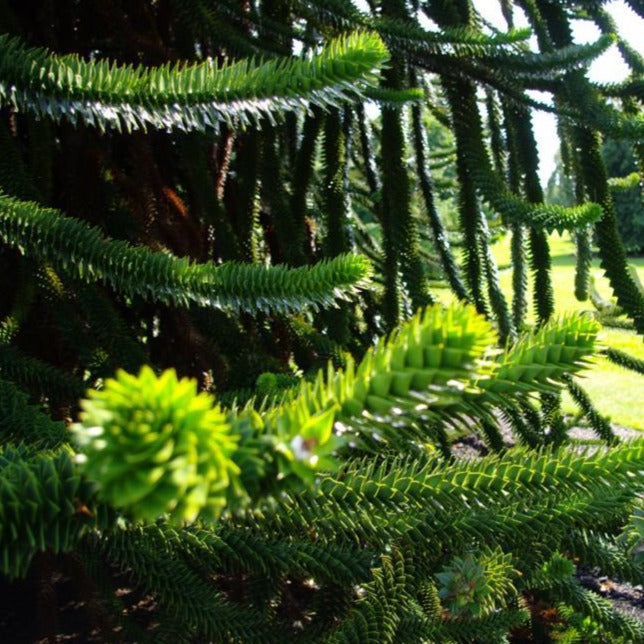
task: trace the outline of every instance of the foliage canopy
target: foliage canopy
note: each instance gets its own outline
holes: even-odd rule
[[[600,150],[603,133],[631,148],[640,171],[628,180],[634,189],[643,172],[642,59],[618,34],[601,1],[502,0],[506,31],[488,25],[469,0],[379,0],[362,9],[349,0],[225,0],[93,1],[33,4],[0,0],[0,569],[3,592],[25,594],[23,605],[42,617],[25,621],[25,639],[52,638],[67,628],[60,571],[84,600],[70,628],[126,641],[493,642],[513,636],[542,641],[556,630],[541,607],[551,607],[569,638],[584,637],[584,618],[604,637],[644,641],[644,626],[578,583],[574,565],[591,566],[633,584],[643,583],[639,506],[644,484],[644,440],[622,443],[574,376],[600,349],[595,316],[557,316],[553,306],[548,230],[571,230],[578,244],[577,297],[587,300],[591,228],[618,303],[638,332],[644,334],[644,293],[628,268],[606,169]],[[560,126],[562,169],[575,195],[568,203],[545,203],[530,112],[533,107],[555,111]],[[586,79],[586,65],[615,43],[632,71],[626,82],[602,87]],[[512,236],[513,301],[502,292],[490,244],[491,226]],[[558,400],[567,387],[599,440],[581,447],[571,439]],[[593,20],[603,34],[594,44],[573,43],[571,19]],[[531,329],[526,318],[527,280],[533,280],[538,323]],[[447,308],[436,303],[432,285],[447,282],[456,298]],[[639,360],[608,347],[605,355],[626,368],[643,371]],[[447,230],[445,204],[454,205],[457,230]],[[533,98],[533,89],[552,94],[552,107]],[[530,28],[513,26],[518,10],[526,15]],[[644,18],[642,2],[631,0],[633,10]],[[12,602],[9,623],[21,615]]]

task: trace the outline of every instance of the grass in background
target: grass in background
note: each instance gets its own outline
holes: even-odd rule
[[[644,377],[613,364],[604,358],[598,357],[592,367],[581,373],[580,385],[589,393],[599,412],[611,418],[614,423],[644,430]],[[591,301],[579,302],[574,295],[575,259],[575,246],[568,234],[561,236],[556,233],[550,236],[550,244],[553,268],[552,276],[556,310],[559,314],[570,311],[595,311]],[[605,344],[624,351],[640,359],[644,359],[644,340],[633,331],[606,327],[601,335]],[[512,274],[510,258],[510,235],[507,235],[494,245],[493,250],[499,266],[501,286],[509,302],[512,297]],[[603,298],[609,300],[612,295],[612,290],[599,265],[599,261],[594,259],[591,270],[597,290]],[[562,401],[565,413],[576,414],[579,410],[566,393]],[[631,258],[630,263],[636,267],[640,279],[644,282],[644,258]],[[452,299],[449,290],[440,288],[439,297],[448,301]],[[529,322],[533,321],[533,311],[532,292],[530,288],[529,295]]]
[[[598,358],[593,367],[583,372],[580,384],[590,395],[599,411],[618,424],[644,430],[644,377],[615,365],[604,358]],[[580,302],[574,296],[575,258],[575,246],[569,235],[552,234],[550,239],[553,269],[552,274],[556,312],[595,310],[590,301]],[[634,331],[605,327],[603,333],[603,341],[610,346],[619,349],[644,360],[644,341]],[[503,240],[495,245],[495,255],[502,269],[501,282],[504,292],[511,294],[512,273],[509,264],[510,253],[509,246],[510,239],[507,235]],[[599,265],[596,258],[591,267],[597,289],[604,299],[610,299],[613,292]],[[636,267],[640,279],[644,279],[644,258],[631,258],[630,263]],[[579,410],[566,393],[563,402],[564,411],[573,414]]]

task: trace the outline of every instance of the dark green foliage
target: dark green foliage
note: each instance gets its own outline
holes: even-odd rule
[[[575,284],[575,297],[580,301],[585,301],[589,298],[590,276],[590,267],[592,259],[592,252],[589,231],[582,231],[575,234],[576,250],[577,248],[576,259]]]
[[[481,215],[473,182],[466,157],[465,148],[467,144],[466,139],[467,133],[460,127],[456,132],[457,148],[457,168],[459,184],[459,210],[460,222],[464,237],[464,248],[465,272],[467,283],[478,311],[485,312],[487,308],[483,293],[482,262],[479,240]],[[463,83],[448,87],[448,94],[453,112],[453,118],[462,123],[465,123],[465,115],[458,117],[459,111],[465,109],[461,97],[471,98],[473,88]]]
[[[46,449],[56,447],[66,439],[66,431],[63,423],[54,421],[35,406],[29,403],[28,396],[20,390],[11,382],[0,380],[0,434],[3,444],[11,442],[16,443],[22,442]]]
[[[64,552],[74,547],[83,532],[92,527],[91,513],[83,507],[90,497],[88,486],[83,482],[66,449],[53,454],[47,451],[31,452],[26,448],[9,448],[0,451],[0,493],[1,497],[0,570],[10,578],[22,577],[27,573],[33,555],[39,551],[49,550],[54,553]]]
[[[511,251],[513,275],[513,291],[512,310],[514,322],[517,327],[521,328],[524,324],[527,312],[527,284],[528,286],[525,252],[526,238],[524,228],[519,224],[514,224],[512,230]]]
[[[258,256],[257,247],[257,242],[254,236],[254,231],[258,225],[258,215],[256,203],[258,173],[260,152],[259,145],[259,138],[256,132],[252,131],[244,135],[238,149],[235,168],[238,174],[237,186],[241,202],[239,208],[239,216],[238,216],[243,259],[250,262],[256,261]]]
[[[308,0],[86,2],[0,3],[0,569],[3,594],[0,639],[38,641],[66,639],[172,642],[499,642],[554,638],[553,621],[573,632],[588,617],[607,640],[641,641],[643,627],[576,582],[575,564],[636,584],[643,582],[636,514],[644,491],[644,443],[619,442],[575,377],[591,361],[599,326],[591,316],[555,316],[548,231],[570,229],[578,243],[577,297],[587,297],[592,228],[619,306],[642,327],[642,296],[626,265],[619,234],[632,236],[612,202],[634,193],[642,173],[641,57],[624,42],[599,1],[502,0],[507,31],[490,27],[469,0],[367,2]],[[559,114],[563,169],[545,204],[530,110],[535,106]],[[594,85],[584,78],[587,65],[615,41],[634,74],[622,84]],[[604,444],[571,445],[559,398],[565,386]],[[490,240],[511,233],[513,302],[502,291]],[[604,171],[600,134],[620,138],[632,140],[635,163]],[[569,20],[581,12],[599,26],[603,36],[591,44],[573,43]],[[433,283],[441,281],[463,302],[431,306]],[[533,272],[537,325],[527,329],[527,270]],[[642,362],[608,347],[607,358],[642,373]],[[532,28],[513,29],[513,7],[522,7]],[[533,89],[553,94],[552,106],[533,98]],[[47,617],[67,615],[73,605],[79,623]]]
[[[537,583],[536,588],[544,593],[551,601],[556,600],[565,605],[569,605],[577,612],[590,617],[597,621],[599,625],[615,636],[625,637],[629,641],[640,641],[644,636],[644,628],[639,620],[626,615],[618,610],[607,600],[584,588],[571,576],[558,582]]]
[[[35,200],[40,197],[39,191],[37,190],[23,157],[21,155],[17,143],[11,135],[8,127],[4,122],[0,126],[0,145],[3,151],[0,161],[0,189],[5,190],[13,195],[23,199],[30,199]]]
[[[630,253],[638,253],[643,247],[644,213],[640,191],[640,178],[630,144],[608,137],[601,147],[602,157],[606,166],[617,220],[618,230],[623,241],[626,251]],[[548,183],[548,202],[568,205],[573,202],[575,189],[572,182],[565,174],[559,159],[557,165]]]
[[[77,399],[82,395],[84,388],[80,379],[67,373],[61,369],[31,356],[22,354],[18,349],[12,346],[0,345],[0,376],[15,382],[26,390],[31,392],[36,396],[48,396],[54,401]]]
[[[640,332],[644,332],[644,296],[628,271],[625,250],[616,228],[617,222],[612,199],[608,185],[606,171],[600,155],[599,142],[597,136],[584,131],[581,135],[581,155],[584,180],[591,195],[603,205],[604,213],[602,220],[595,225],[596,235],[602,265],[611,282],[619,304],[632,316],[636,327]]]
[[[271,630],[263,616],[256,611],[240,608],[228,602],[224,594],[214,589],[190,563],[191,563],[181,550],[190,548],[189,534],[185,545],[178,540],[179,535],[157,529],[144,529],[133,527],[128,530],[118,530],[93,546],[99,548],[108,562],[128,571],[130,579],[158,597],[160,602],[160,613],[163,617],[162,633],[167,629],[180,634],[181,641],[190,641],[196,637],[218,638],[227,636],[239,639],[269,639]],[[161,639],[173,640],[172,635],[168,634]]]
[[[573,399],[581,409],[598,436],[608,444],[614,443],[617,439],[611,427],[609,420],[604,417],[595,409],[590,398],[581,386],[570,377],[566,377],[566,381],[568,385],[568,389]]]
[[[288,245],[292,245],[296,252],[304,253],[305,244],[305,219],[307,212],[307,195],[313,175],[315,156],[315,147],[322,123],[322,116],[319,110],[314,107],[311,113],[307,115],[303,124],[301,140],[294,164],[293,188],[290,207],[292,216],[294,220],[293,231],[294,237]],[[286,216],[285,212],[282,216]]]
[[[490,302],[491,308],[495,315],[499,329],[500,339],[502,343],[515,338],[515,330],[506,299],[501,289],[496,261],[491,250],[490,237],[486,219],[484,213],[479,213],[481,236],[480,242],[482,249],[482,253],[488,290],[488,297]]]
[[[382,165],[383,197],[382,208],[383,226],[386,243],[387,289],[386,298],[388,310],[386,314],[387,323],[391,327],[398,321],[399,307],[396,282],[398,269],[409,293],[413,310],[431,301],[427,289],[423,267],[420,260],[416,227],[410,209],[410,197],[409,178],[404,164],[405,144],[402,126],[402,116],[400,108],[385,106],[382,112]],[[404,86],[404,64],[401,57],[393,56],[391,68],[383,73],[383,83],[385,87],[398,90]],[[403,20],[406,16],[404,3],[399,0],[387,0],[383,7],[383,15]]]
[[[601,217],[601,210],[597,204],[591,203],[568,209],[553,205],[544,205],[540,187],[537,189],[526,187],[527,202],[517,197],[507,190],[501,178],[494,174],[482,140],[482,126],[472,86],[461,84],[449,90],[450,100],[454,114],[456,136],[461,131],[462,146],[468,168],[484,197],[495,209],[505,214],[508,220],[527,224],[536,229],[574,229],[593,222]],[[526,182],[532,182],[530,177],[534,169],[536,180],[536,186],[539,186],[536,172],[538,165],[536,154],[536,144],[530,141],[532,135],[529,121],[525,117],[517,120],[522,126],[518,128],[518,139],[521,153],[525,155],[524,168],[526,175]]]
[[[343,124],[340,111],[336,109],[331,111],[326,117],[323,144],[323,154],[325,165],[323,176],[324,191],[323,196],[323,205],[326,218],[326,228],[325,251],[327,256],[332,257],[345,253],[349,250],[347,204],[344,182],[346,160],[345,156],[346,144],[343,132]],[[349,318],[346,311],[330,311],[329,316],[329,335],[331,339],[345,345],[350,341],[348,324]]]
[[[634,174],[638,169],[631,151],[626,143],[612,139],[607,139],[602,146],[602,156],[606,165],[607,172],[610,177],[630,177],[630,183],[623,186],[626,190],[615,192],[615,182],[610,182],[613,193],[613,199],[618,229],[627,251],[636,253],[644,251],[644,207],[640,184],[639,174]]]
[[[609,360],[623,367],[639,373],[644,374],[644,361],[638,359],[620,350],[612,348],[606,348],[605,354]]]
[[[642,583],[644,571],[640,563],[626,554],[614,540],[588,531],[581,531],[570,534],[567,548],[573,557],[580,557],[590,566],[596,566],[603,570],[613,578],[631,583],[635,585]]]
[[[186,304],[192,301],[202,306],[248,310],[288,310],[310,303],[329,303],[341,287],[358,285],[370,275],[370,267],[364,258],[347,255],[324,262],[313,268],[288,269],[283,267],[267,268],[234,263],[217,266],[212,263],[192,264],[184,258],[175,258],[165,253],[152,253],[143,247],[134,247],[123,241],[104,239],[96,228],[89,227],[52,209],[41,208],[32,202],[21,202],[0,193],[0,235],[5,243],[18,248],[27,255],[52,262],[60,269],[82,280],[105,282],[124,294],[141,296],[171,303]],[[244,284],[245,297],[238,297],[238,284]]]
[[[551,266],[550,253],[547,238],[543,230],[536,228],[531,228],[529,234],[530,256],[530,262],[534,280],[534,289],[533,294],[535,307],[540,322],[547,321],[554,311],[554,298],[550,276]],[[526,112],[521,110],[513,114],[513,126],[516,132],[517,162],[522,171],[523,177],[523,189],[527,200],[533,203],[539,203],[544,201],[544,196],[538,179],[538,159],[536,143]]]
[[[526,240],[525,229],[520,223],[512,223],[511,228],[511,235],[512,282],[513,288],[512,311],[514,323],[517,328],[521,328],[525,322],[527,311],[527,291],[528,283],[526,253]],[[517,135],[516,115],[512,106],[504,101],[503,106],[505,137],[507,148],[507,176],[510,189],[517,194],[521,194],[521,168]],[[497,171],[501,169],[503,157],[497,152],[498,159],[496,163]]]
[[[263,140],[261,155],[262,164],[261,175],[262,198],[267,207],[275,237],[286,263],[296,266],[304,263],[301,232],[302,214],[290,209],[288,195],[282,176],[283,160],[278,149],[277,129],[273,127],[267,127]],[[313,149],[308,153],[312,156]],[[293,204],[302,206],[304,204]]]
[[[421,118],[421,108],[415,104],[412,108],[413,130],[413,137],[417,169],[419,181],[436,248],[439,254],[442,268],[453,292],[459,299],[467,300],[468,296],[466,288],[462,281],[458,267],[451,251],[447,232],[438,212],[436,206],[433,187],[427,164],[425,143]]]
[[[580,174],[590,199],[601,205],[603,212],[602,218],[595,224],[596,236],[602,265],[610,281],[619,303],[633,317],[635,328],[644,333],[644,296],[628,272],[624,247],[617,229],[617,221],[614,206],[609,189],[606,168],[601,156],[598,132],[582,127],[577,127],[575,139],[579,148]],[[623,131],[624,122],[618,123],[619,119],[603,104],[595,104],[595,97],[590,98],[591,91],[588,86],[588,82],[579,71],[573,71],[567,77],[563,89],[564,100],[579,100],[585,118],[592,122],[592,118],[599,110],[605,118],[600,118],[601,126],[607,127],[612,134],[628,137],[636,134]],[[561,47],[569,45],[572,39],[568,19],[558,6],[543,7],[541,3],[537,3],[543,14],[554,45]]]

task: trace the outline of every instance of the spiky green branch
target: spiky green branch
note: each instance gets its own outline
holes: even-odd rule
[[[301,108],[303,99],[325,106],[336,105],[345,100],[359,97],[363,89],[375,81],[375,74],[389,58],[381,39],[373,33],[363,32],[341,37],[331,42],[319,53],[309,57],[285,59],[280,58],[261,63],[247,60],[221,65],[211,61],[193,64],[169,64],[155,68],[124,66],[106,60],[86,61],[75,55],[60,56],[41,48],[31,48],[17,38],[5,34],[0,37],[0,102],[58,120],[65,119],[74,123],[80,121],[103,130],[110,128],[129,131],[148,128],[190,130],[212,128],[222,121],[229,123],[257,123],[264,117],[271,117],[282,111]]]
[[[282,266],[266,267],[259,265],[232,263],[217,265],[211,262],[199,264],[161,252],[153,252],[146,248],[133,246],[125,241],[105,239],[99,230],[75,219],[66,217],[56,210],[41,207],[31,202],[24,202],[0,193],[0,238],[26,255],[52,262],[56,267],[81,280],[105,282],[121,293],[184,306],[190,302],[217,308],[256,311],[286,311],[309,305],[329,305],[364,285],[370,274],[370,266],[364,257],[352,255],[345,255],[322,262],[315,266],[290,269]]]

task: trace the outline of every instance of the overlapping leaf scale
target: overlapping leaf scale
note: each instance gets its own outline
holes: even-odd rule
[[[522,335],[517,343],[510,345],[499,355],[489,369],[481,376],[474,374],[471,386],[466,388],[460,397],[456,397],[443,408],[429,412],[439,412],[438,422],[448,422],[457,428],[459,418],[471,416],[490,419],[493,424],[497,422],[492,412],[496,409],[508,416],[508,403],[519,398],[524,402],[537,392],[558,391],[569,375],[584,368],[592,356],[599,325],[592,317],[567,315],[561,318],[553,318],[534,332]],[[536,446],[539,442],[538,437],[532,434],[514,414],[510,414],[510,422],[523,436],[527,443]]]
[[[228,310],[288,312],[306,306],[327,306],[342,298],[347,298],[367,283],[371,270],[369,262],[362,256],[344,255],[310,266],[291,269],[281,266],[271,267],[237,263],[217,265],[211,262],[199,264],[161,252],[153,252],[146,248],[133,246],[124,241],[105,239],[99,230],[50,208],[43,208],[32,202],[24,202],[0,193],[0,240],[28,255],[49,261],[57,268],[87,282],[102,281],[125,295],[138,295],[150,300],[183,305],[191,303]]]
[[[335,475],[322,478],[317,489],[274,499],[245,516],[240,515],[233,521],[237,526],[261,530],[262,535],[310,537],[312,530],[316,540],[384,546],[395,538],[406,535],[414,543],[430,543],[438,537],[460,547],[474,539],[512,549],[527,544],[530,549],[537,541],[558,544],[572,527],[612,530],[622,519],[626,507],[644,487],[644,439],[592,452],[513,449],[500,456],[489,456],[477,461],[460,462],[450,466],[423,458],[389,458],[376,462],[372,458],[355,461]]]
[[[66,429],[62,421],[54,421],[36,406],[30,403],[28,396],[11,382],[0,379],[0,441],[4,443],[8,442],[29,444],[44,449],[56,447],[66,439]]]
[[[405,446],[420,445],[432,439],[431,428],[413,424],[419,417],[427,422],[457,422],[463,415],[485,411],[490,406],[506,403],[508,395],[520,395],[557,389],[564,374],[580,370],[593,349],[598,326],[592,318],[567,316],[560,320],[554,319],[503,352],[495,348],[497,337],[490,323],[470,305],[455,304],[448,309],[436,304],[420,311],[390,336],[379,341],[357,365],[350,356],[344,369],[338,371],[329,365],[326,373],[320,371],[315,380],[303,382],[299,388],[287,391],[282,402],[262,409],[259,417],[251,406],[240,411],[232,410],[231,424],[241,427],[252,418],[260,433],[290,439],[299,435],[304,424],[315,419],[332,418],[337,432],[343,435],[346,442],[355,441],[364,449],[377,449],[388,443],[400,450]]]
[[[165,129],[198,130],[214,127],[220,122],[258,123],[265,116],[270,119],[281,111],[304,108],[308,102],[323,106],[338,105],[346,99],[360,97],[364,87],[377,85],[376,73],[388,60],[387,50],[377,33],[360,32],[342,36],[332,41],[318,53],[303,58],[277,58],[262,62],[246,60],[220,65],[210,60],[196,64],[176,63],[153,68],[117,64],[108,60],[84,60],[75,55],[59,56],[41,48],[31,48],[15,37],[0,34],[0,101],[57,120],[64,118],[75,123],[80,120],[91,126],[130,131],[149,127]]]
[[[410,539],[430,541],[440,539],[446,546],[457,550],[462,549],[473,542],[500,547],[505,551],[515,551],[521,567],[527,570],[543,552],[550,552],[559,548],[573,529],[603,530],[612,529],[620,525],[636,495],[625,486],[614,489],[608,484],[590,484],[581,492],[570,493],[568,489],[560,494],[553,490],[547,494],[534,494],[516,495],[520,500],[506,500],[502,494],[478,499],[473,503],[458,498],[439,508],[430,509],[429,504],[421,510],[415,508],[407,513],[407,533]]]
[[[422,467],[409,460],[374,465],[369,462],[362,462],[341,472],[340,476],[324,478],[320,484],[320,492],[328,497],[341,499],[348,504],[381,499],[391,504],[417,503],[421,505],[428,502],[447,503],[453,496],[484,496],[501,492],[507,496],[515,493],[534,494],[540,491],[584,488],[609,471],[614,485],[621,481],[635,486],[644,484],[644,440],[638,440],[606,450],[582,453],[562,450],[557,452],[547,450],[539,451],[516,448],[500,456],[489,456],[478,461],[468,461],[447,467],[430,463]]]
[[[388,338],[383,338],[369,351],[358,365],[349,356],[345,370],[336,370],[330,365],[326,374],[321,371],[313,382],[303,382],[300,388],[289,393],[284,403],[266,411],[262,422],[269,432],[296,436],[305,416],[322,414],[335,409],[335,420],[360,429],[366,433],[377,431],[379,418],[387,418],[415,410],[420,405],[444,404],[460,393],[463,385],[455,382],[458,378],[466,382],[475,368],[484,371],[487,362],[483,359],[496,342],[496,335],[490,323],[470,305],[456,304],[448,308],[436,304],[420,311],[397,330]],[[238,418],[242,423],[246,415],[243,411]]]
[[[560,380],[565,373],[578,370],[586,366],[593,349],[599,328],[598,322],[590,316],[582,315],[567,315],[559,320],[555,319],[551,320],[531,333],[522,336],[519,341],[507,350],[501,360],[498,368],[490,379],[478,381],[478,385],[487,392],[502,394],[509,392],[526,391],[526,392],[557,388],[553,381]]]
[[[474,177],[476,183],[485,200],[498,212],[508,217],[511,221],[533,227],[554,231],[582,229],[592,224],[602,216],[602,208],[597,204],[589,202],[577,206],[565,207],[552,204],[532,204],[509,192],[502,181],[492,170],[489,165],[489,160],[479,141],[472,144],[465,152],[468,158],[468,165]]]
[[[615,41],[615,37],[609,33],[600,37],[594,42],[586,44],[573,45],[548,52],[542,52],[502,53],[497,56],[489,56],[484,59],[485,64],[496,66],[507,73],[520,74],[524,76],[539,76],[548,72],[566,72],[573,68],[590,64],[595,58],[605,52]]]
[[[503,548],[520,552],[526,569],[530,568],[530,560],[535,558],[537,543],[542,553],[557,549],[572,529],[579,528],[598,530],[615,529],[635,497],[636,491],[629,489],[627,477],[618,477],[615,481],[608,476],[602,482],[588,481],[576,490],[566,486],[561,490],[536,488],[542,493],[535,493],[528,486],[515,495],[516,500],[505,504],[502,498],[485,498],[482,504],[473,503],[468,507],[454,507],[451,516],[454,520],[454,543],[474,538],[484,543],[497,544]],[[444,511],[441,516],[443,529],[453,530],[448,516]]]
[[[67,451],[53,453],[42,451],[34,454],[23,448],[8,447],[0,450],[0,571],[11,579],[24,576],[35,553],[47,550],[56,553],[67,551],[75,546],[83,532],[93,523],[92,516],[89,510],[81,510],[90,497]]]
[[[557,388],[553,381],[560,380],[565,373],[578,370],[586,365],[594,346],[599,327],[597,321],[589,315],[567,315],[559,320],[553,319],[533,332],[522,336],[519,341],[507,350],[500,361],[499,367],[490,379],[480,380],[477,384],[486,392],[501,394],[520,391],[533,391]]]
[[[624,368],[628,369],[644,375],[644,360],[643,360],[617,349],[611,347],[606,349],[605,356],[612,362]]]
[[[499,546],[506,551],[516,552],[523,568],[528,569],[541,554],[557,549],[572,529],[615,530],[636,495],[626,485],[611,487],[610,482],[599,483],[591,482],[582,490],[572,491],[566,487],[561,491],[525,488],[510,496],[495,494],[472,498],[456,496],[440,503],[426,503],[424,507],[411,507],[394,522],[396,529],[413,542],[439,540],[455,550],[466,548],[473,543]]]
[[[424,402],[440,404],[442,388],[457,380],[466,380],[471,372],[476,369],[484,370],[486,363],[482,362],[487,357],[496,341],[496,335],[490,323],[470,305],[456,304],[446,308],[436,304],[420,311],[391,335],[388,339],[381,339],[354,370],[348,365],[344,384],[339,377],[335,383],[336,391],[343,383],[346,387],[354,379],[353,395],[343,397],[341,417],[351,418],[363,405],[370,413],[386,415],[393,407],[399,406],[403,409],[412,409],[423,401],[423,394],[428,394]],[[459,391],[459,386],[454,382],[454,387]]]

